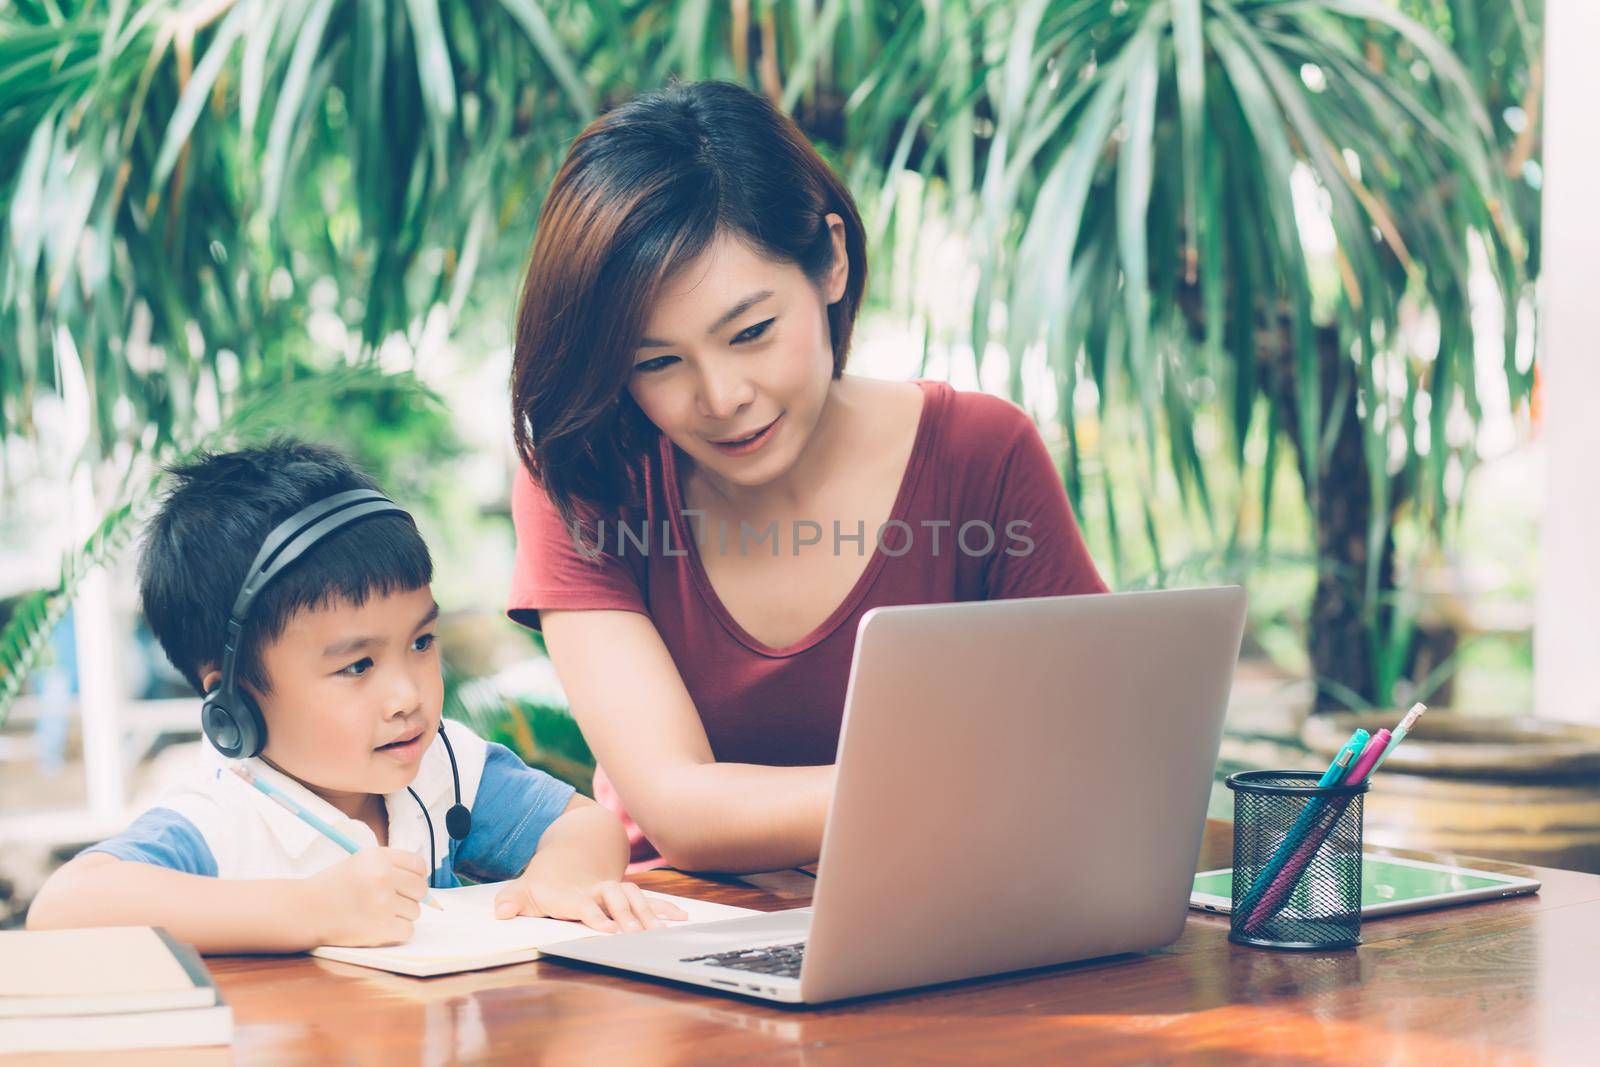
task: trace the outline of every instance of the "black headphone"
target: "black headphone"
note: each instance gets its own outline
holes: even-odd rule
[[[448,834],[453,841],[463,841],[471,831],[472,821],[470,810],[461,802],[460,781],[456,760],[442,720],[438,733],[445,746],[451,767],[455,804],[447,811],[445,821]],[[427,828],[430,848],[430,863],[428,882],[430,888],[439,888],[433,884],[435,875],[438,869],[434,830],[427,807],[413,787],[408,786],[407,790],[416,802],[424,817]]]
[[[219,683],[207,694],[202,709],[202,728],[209,741],[226,757],[238,759],[258,756],[265,743],[266,723],[254,698],[237,683],[237,651],[242,642],[243,626],[253,602],[270,582],[322,540],[351,523],[377,515],[396,514],[411,519],[409,513],[381,493],[365,488],[338,493],[305,507],[270,531],[250,566],[229,615]],[[453,750],[441,721],[439,732],[451,764],[455,802],[446,815],[446,828],[452,840],[463,840],[471,831],[471,813],[461,802],[460,778]],[[422,809],[429,828],[430,852],[434,848],[431,818],[415,791],[408,788]]]

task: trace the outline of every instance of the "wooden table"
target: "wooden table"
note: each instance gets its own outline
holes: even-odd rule
[[[422,980],[304,957],[216,957],[210,965],[237,1018],[234,1048],[117,1057],[117,1063],[353,1064],[392,1067],[468,1062],[629,1065],[746,1063],[817,1064],[1132,1063],[1307,1064],[1600,1064],[1600,876],[1477,860],[1473,866],[1533,874],[1545,883],[1539,895],[1384,919],[1365,924],[1363,947],[1338,953],[1304,954],[1242,948],[1226,942],[1226,918],[1192,912],[1182,939],[1163,950],[810,1009],[775,1006],[547,961]],[[800,905],[800,898],[654,871],[636,880],[651,888],[767,910]],[[1230,864],[1231,824],[1208,823],[1201,870]],[[1460,857],[1403,853],[1448,862]]]

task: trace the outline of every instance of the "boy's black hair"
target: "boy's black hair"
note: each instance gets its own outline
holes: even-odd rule
[[[274,526],[308,505],[341,491],[380,488],[337,451],[279,436],[262,446],[224,453],[209,453],[167,470],[175,481],[147,530],[137,571],[144,614],[170,661],[200,693],[202,668],[220,668],[229,613],[256,553]],[[290,618],[299,610],[324,607],[341,598],[360,606],[368,596],[417,589],[432,581],[432,559],[415,525],[402,515],[390,514],[364,519],[334,532],[268,585],[251,606],[238,656],[238,678],[263,693],[271,690],[259,653],[279,637]]]

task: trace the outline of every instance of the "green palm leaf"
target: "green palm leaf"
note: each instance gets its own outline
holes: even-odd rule
[[[1042,347],[1055,378],[1065,483],[1079,509],[1093,509],[1117,573],[1192,554],[1160,545],[1162,518],[1151,496],[1175,485],[1186,516],[1246,511],[1223,496],[1256,493],[1257,528],[1224,521],[1212,536],[1266,544],[1277,457],[1293,463],[1320,540],[1340,546],[1317,593],[1365,629],[1338,684],[1375,700],[1398,668],[1406,627],[1390,589],[1397,516],[1445,536],[1446,471],[1474,457],[1443,435],[1452,411],[1479,416],[1469,282],[1481,246],[1504,308],[1503,366],[1513,404],[1532,386],[1516,314],[1538,265],[1538,0],[885,0],[763,0],[725,6],[701,0],[347,0],[223,0],[217,4],[60,1],[0,6],[0,442],[28,430],[38,397],[59,390],[58,368],[79,363],[91,391],[90,462],[121,447],[161,451],[194,434],[200,396],[228,411],[245,387],[288,372],[314,318],[337,318],[352,341],[318,357],[331,367],[419,333],[430,312],[503,320],[538,202],[573,134],[595,113],[672,75],[734,77],[790,107],[850,177],[874,237],[876,293],[906,288],[883,271],[893,242],[936,217],[968,238],[976,279],[964,341],[980,364],[996,341],[1007,352],[1013,397],[1022,398],[1024,353]],[[1134,442],[1145,468],[1132,476],[1107,460],[1106,442]],[[1438,320],[1437,342],[1420,351],[1399,326],[1421,315]],[[1359,512],[1355,534],[1329,526],[1342,499]],[[1264,437],[1268,468],[1251,465],[1246,444]],[[1081,388],[1098,394],[1093,411],[1074,409]],[[1329,243],[1307,244],[1311,216]]]

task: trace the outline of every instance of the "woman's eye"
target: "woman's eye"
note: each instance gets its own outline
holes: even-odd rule
[[[734,343],[739,343],[741,339],[750,340],[758,339],[765,334],[775,319],[769,319],[749,327],[734,338]]]
[[[435,641],[435,635],[431,633],[418,637],[413,643],[413,650],[419,652],[423,652],[432,647]]]
[[[658,371],[668,366],[678,358],[674,356],[662,356],[635,363],[634,370],[646,373]]]
[[[359,677],[365,674],[374,665],[371,657],[365,657],[341,669],[338,674],[349,677]]]

